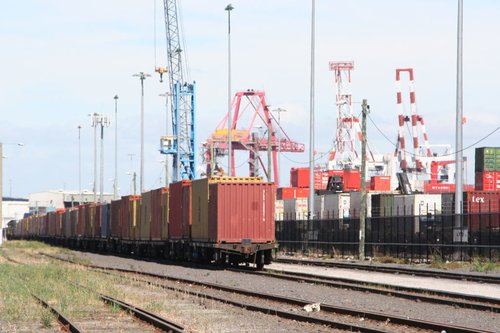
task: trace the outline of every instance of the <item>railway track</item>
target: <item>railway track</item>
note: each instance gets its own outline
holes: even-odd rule
[[[110,296],[92,290],[79,284],[74,284],[79,288],[83,288],[95,293],[104,304],[121,309],[126,314],[134,317],[142,323],[152,326],[155,332],[183,333],[185,328],[174,322],[146,310]],[[84,323],[91,317],[83,319],[81,318],[71,320],[59,310],[48,302],[31,292],[31,296],[39,302],[43,306],[51,311],[60,325],[62,330],[66,332],[76,333],[85,332],[90,329],[94,329],[95,327],[88,328],[93,324]],[[124,320],[120,317],[116,322],[120,322],[119,327],[111,327],[111,329],[115,328],[119,331],[128,330],[134,331],[139,330],[143,331],[148,329],[143,325],[139,325],[133,321]],[[109,323],[113,316],[109,316],[112,312],[99,310],[99,316],[103,318],[103,322]],[[8,261],[18,265],[26,265],[24,263],[14,259],[4,253],[3,256]],[[93,326],[102,326],[96,318],[92,318],[91,322],[98,323]],[[109,330],[110,326],[105,328]]]
[[[371,265],[355,263],[335,262],[312,260],[304,260],[288,258],[276,258],[273,262],[280,263],[315,266],[337,268],[362,270],[376,272],[411,275],[424,277],[443,278],[457,280],[463,280],[482,283],[500,284],[500,276],[490,276],[440,271],[414,268],[394,267],[390,267],[375,265]]]
[[[53,313],[56,318],[56,319],[61,326],[61,329],[66,332],[77,333],[79,333],[84,332],[79,328],[64,315],[61,313],[62,312],[49,304],[49,303],[38,296],[32,293],[31,292],[32,297],[36,299],[41,305],[48,309]]]
[[[500,313],[500,301],[493,298],[441,291],[434,291],[384,284],[375,284],[371,282],[360,281],[351,279],[324,276],[286,271],[282,271],[271,269],[265,269],[265,272],[245,269],[228,268],[228,270],[261,276],[266,276],[278,279],[315,284],[320,284],[330,286],[334,288],[339,288],[367,292],[389,296],[398,297],[411,300],[471,309],[483,311],[490,311],[496,313]]]
[[[205,298],[219,301],[236,306],[285,318],[328,326],[333,328],[366,332],[375,332],[400,331],[405,332],[413,330],[457,332],[463,333],[468,332],[489,332],[484,330],[448,324],[415,319],[390,314],[336,306],[324,303],[320,304],[321,312],[306,315],[291,311],[279,310],[277,304],[283,304],[287,306],[297,306],[304,307],[315,303],[314,301],[287,297],[273,294],[258,292],[211,283],[204,283],[193,280],[143,272],[131,269],[115,268],[82,264],[88,268],[101,271],[110,274],[111,270],[120,274],[132,274],[137,282],[137,275],[143,276],[142,282],[156,285],[163,288],[179,290],[177,285],[170,286],[147,280],[149,278],[200,287],[199,290],[191,292],[198,296],[202,293]],[[259,302],[251,302],[247,300],[240,301],[231,299],[230,294],[235,294],[267,302],[273,302],[274,306],[266,306],[258,305]],[[207,292],[207,289],[220,291],[228,293],[227,296],[216,296]],[[55,256],[50,257],[62,261],[74,263],[66,259]],[[363,325],[358,325],[360,317],[364,320]]]

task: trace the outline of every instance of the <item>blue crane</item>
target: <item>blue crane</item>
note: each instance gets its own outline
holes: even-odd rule
[[[165,136],[161,138],[161,145],[160,152],[163,154],[169,154],[173,156],[173,168],[172,166],[173,181],[186,180],[195,178],[196,170],[195,151],[195,110],[196,82],[191,83],[184,81],[185,74],[182,62],[182,54],[177,7],[177,0],[164,0],[164,13],[165,19],[168,65],[168,69],[160,67],[155,69],[160,75],[160,81],[164,73],[168,73],[170,94],[170,108],[172,115],[172,136]]]

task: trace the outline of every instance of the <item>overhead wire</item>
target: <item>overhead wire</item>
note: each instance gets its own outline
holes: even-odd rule
[[[500,126],[493,130],[483,137],[471,144],[464,148],[459,151],[463,152],[471,148],[472,148],[492,135],[499,130],[500,130]],[[373,119],[372,119],[369,114],[368,117],[379,133],[389,142],[396,148],[397,148],[397,144],[394,144],[377,125]],[[404,150],[404,152],[412,156],[416,156],[414,153],[406,150]],[[454,152],[449,154],[439,155],[442,156],[451,156],[455,155],[456,151]]]

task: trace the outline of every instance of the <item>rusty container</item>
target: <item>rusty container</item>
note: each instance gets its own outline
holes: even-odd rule
[[[55,236],[56,226],[56,212],[54,211],[47,213],[48,219],[48,236],[53,237]]]
[[[169,200],[169,229],[168,231],[170,239],[178,239],[189,238],[190,234],[190,228],[192,219],[191,216],[191,180],[185,180],[170,184],[169,193],[170,193]]]
[[[94,203],[90,203],[85,205],[85,222],[84,233],[84,237],[88,238],[92,237],[94,232],[93,229],[94,229],[95,213],[96,206]]]
[[[114,238],[119,238],[121,235],[121,207],[122,203],[120,198],[120,200],[116,200],[111,202],[111,206],[110,227],[110,236]]]
[[[162,220],[165,217],[163,213],[163,193],[167,190],[164,188],[160,188],[151,191],[151,205],[150,209],[151,215],[150,238],[152,240],[162,240],[162,229],[166,227],[168,228],[167,221]]]
[[[94,211],[94,218],[92,228],[91,237],[94,238],[100,238],[101,234],[102,216],[102,208],[104,204],[100,203],[95,206]]]
[[[275,192],[275,187],[273,183],[264,183],[219,183],[209,184],[208,228],[209,234],[209,241],[217,243],[232,243],[249,242],[254,243],[275,242],[275,222],[274,218]]]
[[[65,209],[57,209],[56,212],[56,221],[55,232],[55,236],[60,237],[62,237],[64,232],[63,226],[63,222],[65,214]]]
[[[471,231],[474,231],[490,229],[496,229],[500,228],[500,204],[500,192],[494,191],[475,191],[471,192],[464,192],[463,210],[466,214],[469,221],[469,227]]]
[[[71,224],[70,231],[70,237],[77,237],[77,232],[79,217],[79,209],[80,208],[76,207],[71,210],[70,215]]]
[[[140,217],[140,204],[141,196],[137,195],[130,195],[128,196],[122,197],[120,211],[121,219],[120,223],[121,227],[121,238],[127,240],[133,240],[137,239],[137,224]]]
[[[142,193],[141,207],[140,212],[140,218],[138,222],[138,235],[140,240],[150,240],[151,229],[152,203],[152,191]]]
[[[161,240],[167,240],[169,235],[168,233],[169,229],[169,192],[167,188],[163,188],[162,191],[161,198],[162,202],[161,231]]]
[[[63,225],[63,236],[66,238],[70,238],[71,236],[71,214],[72,208],[68,209],[67,209],[64,214]]]
[[[78,206],[77,227],[76,237],[83,237],[84,233],[85,225],[85,215],[86,211],[85,208],[86,204],[82,204]]]

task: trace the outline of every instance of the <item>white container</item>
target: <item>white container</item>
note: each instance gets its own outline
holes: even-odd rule
[[[394,198],[394,216],[415,216],[414,223],[414,232],[420,232],[420,223],[430,221],[434,219],[434,215],[438,215],[441,214],[442,204],[442,198],[441,194],[416,194],[412,195],[396,195]]]
[[[283,200],[276,200],[275,203],[275,220],[283,220],[284,218],[284,204]]]
[[[338,218],[343,219],[341,218],[346,218],[350,217],[350,193],[337,193],[335,194],[328,194],[324,195],[324,205],[323,216],[327,216],[325,218],[331,219]]]
[[[284,205],[284,220],[307,220],[308,214],[308,198],[299,198],[295,199],[283,199]]]
[[[354,218],[358,218],[360,216],[361,198],[361,192],[351,192],[350,195],[350,217]],[[367,192],[366,195],[366,213],[367,211],[366,217],[371,217],[372,215],[372,195],[374,194],[378,194],[378,192]]]

